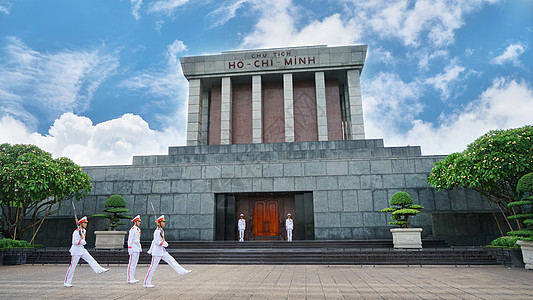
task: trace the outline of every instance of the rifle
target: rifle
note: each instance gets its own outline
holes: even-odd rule
[[[80,238],[84,239],[83,238],[80,227],[78,221],[76,210],[74,203],[74,201],[75,200],[71,199],[72,206],[74,211],[76,226],[78,229],[78,230],[80,237]]]
[[[156,222],[157,225],[157,216],[152,202],[150,202],[152,210],[153,210],[154,217],[154,221]]]
[[[154,219],[158,227],[159,227],[159,224],[157,224],[157,215],[156,213],[152,202],[150,202],[154,215]],[[164,240],[165,240],[164,233],[163,235],[163,230],[161,227],[161,235],[163,239]]]

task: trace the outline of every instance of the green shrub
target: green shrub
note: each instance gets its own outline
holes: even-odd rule
[[[515,249],[519,249],[519,247],[516,243],[519,239],[518,237],[510,236],[503,236],[492,241],[492,242],[490,246],[493,247],[497,247]]]
[[[388,223],[392,225],[397,225],[403,228],[411,228],[409,217],[417,215],[421,211],[418,211],[425,208],[416,204],[412,204],[413,200],[411,196],[407,193],[402,191],[398,191],[392,196],[390,201],[391,207],[385,208],[380,211],[383,212],[392,212],[392,222]]]
[[[126,202],[122,196],[118,195],[111,195],[107,200],[105,204],[105,207],[126,207]]]
[[[5,239],[0,239],[0,249],[20,248],[30,248],[34,247],[28,242],[23,240],[15,240],[7,238],[3,238]]]
[[[132,219],[132,217],[123,213],[129,212],[129,209],[126,209],[126,202],[122,196],[118,195],[112,195],[106,200],[105,207],[102,211],[106,214],[95,214],[91,217],[101,218],[105,218],[109,219],[109,230],[115,230],[116,227],[120,225],[124,225],[127,223],[121,223],[120,220],[123,219]]]
[[[509,231],[507,234],[521,240],[533,241],[533,207],[532,209],[533,201],[533,173],[528,173],[520,178],[517,184],[517,188],[516,188],[518,195],[523,198],[517,201],[511,202],[507,205],[510,207],[522,208],[521,212],[514,215],[509,216],[506,218],[513,220],[519,220],[524,226],[524,228],[517,230]]]
[[[519,195],[519,196],[523,196],[526,193],[532,193],[533,191],[533,173],[528,173],[520,178],[517,184],[517,191]]]
[[[410,204],[414,203],[412,197],[407,193],[402,191],[398,191],[400,192],[397,192],[391,197],[390,204],[394,206],[398,206]]]

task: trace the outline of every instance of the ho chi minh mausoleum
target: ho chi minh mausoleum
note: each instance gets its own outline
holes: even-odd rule
[[[93,191],[78,204],[78,214],[89,215],[100,212],[109,196],[116,194],[124,196],[132,215],[140,214],[144,221],[140,228],[146,230],[154,228],[151,204],[155,207],[156,214],[165,214],[167,221],[166,235],[168,240],[236,240],[238,215],[243,212],[247,221],[246,240],[284,240],[286,214],[291,212],[295,221],[294,240],[351,240],[392,239],[388,222],[391,214],[380,213],[395,192],[406,191],[426,209],[412,220],[413,226],[423,228],[422,238],[443,239],[450,244],[476,245],[486,243],[495,236],[494,224],[488,203],[475,192],[460,189],[449,192],[437,192],[426,183],[434,163],[445,156],[423,156],[418,146],[385,147],[382,139],[365,139],[360,77],[365,61],[367,45],[334,47],[321,46],[225,52],[221,54],[180,58],[183,72],[189,83],[187,146],[170,147],[167,155],[134,156],[132,165],[85,167],[92,180]],[[49,219],[39,241],[59,245],[68,244],[72,225],[72,207],[64,205],[60,213]],[[90,226],[91,231],[105,228],[105,220],[94,219]],[[150,240],[152,234],[144,234],[142,240]]]

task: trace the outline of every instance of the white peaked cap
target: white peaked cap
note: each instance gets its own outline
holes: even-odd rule
[[[140,221],[141,220],[140,215],[138,215],[134,217],[131,222],[134,222],[139,220]]]
[[[165,219],[164,215],[162,215],[158,218],[157,218],[156,222],[165,221]]]

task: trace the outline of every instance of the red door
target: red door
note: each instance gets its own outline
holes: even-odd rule
[[[279,213],[277,200],[257,200],[254,205],[254,239],[279,239],[279,226],[278,217]]]

